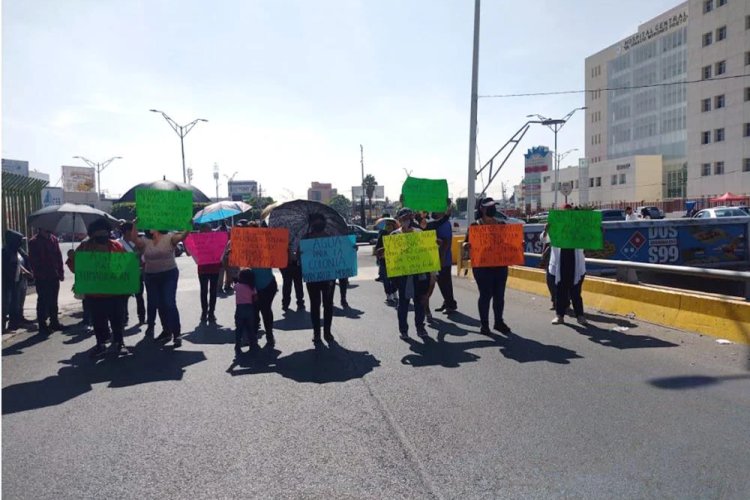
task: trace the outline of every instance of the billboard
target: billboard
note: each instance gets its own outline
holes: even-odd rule
[[[247,180],[248,181],[240,180],[228,182],[228,193],[230,198],[235,199],[235,195],[239,195],[239,199],[243,199],[243,195],[250,195],[250,197],[257,197],[258,192],[258,188],[257,181]]]
[[[63,202],[63,189],[59,187],[46,187],[42,189],[41,197],[42,201],[42,207],[47,207],[53,205],[61,205]]]
[[[28,161],[15,160],[9,159],[2,159],[2,171],[4,171],[23,176],[29,176],[29,165]]]
[[[66,192],[95,192],[96,182],[95,183],[96,173],[93,167],[62,166],[62,174],[63,190]]]
[[[373,200],[384,200],[385,198],[384,190],[384,186],[376,185],[374,191],[373,196]],[[360,200],[362,197],[362,186],[352,186],[352,200]],[[365,194],[365,198],[367,198],[366,193]]]

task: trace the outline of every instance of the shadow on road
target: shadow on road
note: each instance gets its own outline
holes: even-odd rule
[[[670,377],[654,379],[647,381],[652,385],[658,388],[663,389],[676,390],[691,389],[718,384],[723,382],[735,380],[743,380],[750,379],[750,374],[736,374],[738,375],[721,376],[717,377],[697,375]]]
[[[199,324],[194,330],[183,335],[183,340],[187,340],[194,344],[216,345],[225,344],[233,344],[235,341],[235,329],[214,324]]]
[[[24,349],[29,348],[46,340],[51,336],[37,333],[29,337],[24,340],[14,344],[2,350],[2,356],[16,355],[24,353]]]
[[[593,313],[586,312],[586,318],[590,321],[598,323],[604,323],[613,324],[620,327],[632,328],[636,328],[638,325],[627,318]]]
[[[500,350],[504,357],[523,363],[544,361],[556,364],[570,364],[570,359],[582,359],[583,357],[579,355],[575,351],[558,346],[544,344],[534,340],[521,337],[513,333],[511,333],[505,338],[492,334],[503,344]]]
[[[296,311],[290,310],[283,312],[282,319],[278,319],[274,321],[274,330],[290,331],[297,330],[312,330],[312,325],[309,312],[305,310]]]
[[[62,361],[66,366],[62,367],[57,374],[41,380],[17,384],[2,388],[2,414],[8,414],[36,409],[61,404],[91,390],[93,384],[108,383],[108,387],[117,388],[152,382],[182,379],[186,367],[207,360],[202,351],[183,351],[161,346],[150,340],[143,340],[131,349],[132,354],[118,358],[108,356],[97,362],[90,359],[87,352],[78,353],[68,360]]]
[[[666,341],[649,336],[628,334],[614,330],[609,330],[600,328],[591,324],[587,327],[570,324],[568,325],[581,334],[588,337],[590,341],[603,346],[621,349],[653,348],[676,347],[679,345]]]
[[[277,373],[282,376],[298,382],[322,384],[336,382],[343,382],[355,379],[361,378],[380,365],[380,361],[368,352],[351,351],[333,341],[329,346],[321,345],[315,348],[292,353],[286,356],[278,357],[281,351],[275,350],[271,351],[263,349],[257,354],[244,354],[234,360],[226,371],[233,376],[268,373]]]
[[[334,306],[333,313],[335,317],[344,317],[352,319],[359,319],[364,313],[364,311],[351,307],[345,308],[341,308]]]

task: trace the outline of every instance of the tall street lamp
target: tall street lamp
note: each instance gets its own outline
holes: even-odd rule
[[[554,204],[553,208],[558,208],[558,189],[557,189],[559,178],[559,161],[557,143],[557,136],[559,131],[577,110],[585,110],[586,106],[583,107],[575,108],[562,118],[560,119],[551,119],[538,114],[527,115],[527,118],[535,117],[541,120],[541,124],[549,127],[553,131],[554,135],[555,164],[554,169],[554,184],[555,188],[554,197]]]
[[[90,160],[84,157],[80,156],[74,156],[73,159],[80,159],[88,165],[94,168],[97,174],[97,191],[98,199],[101,200],[101,184],[100,175],[103,170],[116,159],[122,159],[122,156],[116,156],[109,159],[103,162],[97,163]]]
[[[179,125],[170,117],[162,111],[154,109],[150,109],[151,112],[160,113],[177,134],[180,138],[181,142],[182,166],[183,174],[183,183],[187,183],[187,177],[185,163],[184,142],[184,138],[198,122],[208,122],[208,120],[200,118],[193,121],[185,125]]]

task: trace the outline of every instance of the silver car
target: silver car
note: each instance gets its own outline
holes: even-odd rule
[[[748,214],[744,211],[738,208],[732,207],[715,207],[701,210],[692,217],[695,218],[708,218],[731,217],[748,217]]]

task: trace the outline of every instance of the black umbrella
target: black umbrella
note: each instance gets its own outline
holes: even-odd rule
[[[326,225],[325,234],[331,236],[349,235],[349,229],[347,223],[338,212],[329,206],[315,201],[299,200],[293,200],[279,205],[272,210],[269,217],[269,227],[288,228],[290,248],[297,250],[299,244],[299,240],[306,234],[310,232],[309,218],[310,214],[322,214],[326,219]]]
[[[193,194],[193,203],[210,203],[211,201],[205,194],[194,186],[182,183],[174,182],[165,179],[148,183],[142,183],[133,187],[124,194],[117,202],[135,202],[135,194],[137,189],[149,189],[169,191],[191,191]]]
[[[60,205],[52,205],[41,209],[33,213],[28,216],[28,221],[31,226],[47,230],[56,233],[68,232],[75,233],[86,233],[88,225],[97,219],[104,218],[114,225],[119,222],[109,214],[86,205],[82,205],[67,203]]]

